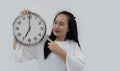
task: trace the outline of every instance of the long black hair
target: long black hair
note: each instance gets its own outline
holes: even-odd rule
[[[60,12],[55,16],[54,21],[55,21],[57,16],[61,14],[63,14],[67,16],[68,18],[68,27],[69,31],[66,36],[66,39],[72,40],[78,43],[78,44],[80,48],[79,40],[78,42],[78,37],[77,24],[75,18],[73,14],[67,11],[62,11]],[[44,59],[47,59],[48,56],[51,52],[48,47],[48,45],[49,41],[47,40],[44,45]],[[56,37],[53,33],[53,31],[52,31],[49,37],[50,39],[54,41],[56,38]]]

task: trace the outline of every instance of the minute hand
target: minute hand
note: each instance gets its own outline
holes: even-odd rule
[[[29,28],[25,36],[26,37],[27,36],[29,31],[30,31],[31,28],[30,23],[31,16],[30,15],[28,16],[29,22]]]

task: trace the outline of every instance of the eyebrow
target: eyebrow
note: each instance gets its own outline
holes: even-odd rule
[[[59,23],[65,23],[61,21],[60,21]],[[57,22],[59,21],[55,21],[53,22]]]
[[[62,23],[64,24],[64,22],[59,22]]]

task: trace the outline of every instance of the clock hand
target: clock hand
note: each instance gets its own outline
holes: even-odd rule
[[[30,31],[31,27],[30,26],[25,36],[26,37],[27,36],[29,31]]]
[[[28,16],[29,22],[29,28],[25,36],[26,38],[28,34],[28,33],[31,29],[30,22],[31,16],[30,15]],[[25,39],[24,37],[23,41]]]
[[[30,22],[31,16],[30,15],[28,16],[29,20],[29,26],[28,33],[31,29]]]

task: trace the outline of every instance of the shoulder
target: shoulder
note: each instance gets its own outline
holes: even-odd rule
[[[79,44],[73,40],[67,40],[69,44],[70,43],[72,45],[77,46]]]
[[[72,48],[76,49],[80,49],[80,47],[77,42],[76,42],[73,40],[67,40],[67,41],[70,45]]]

